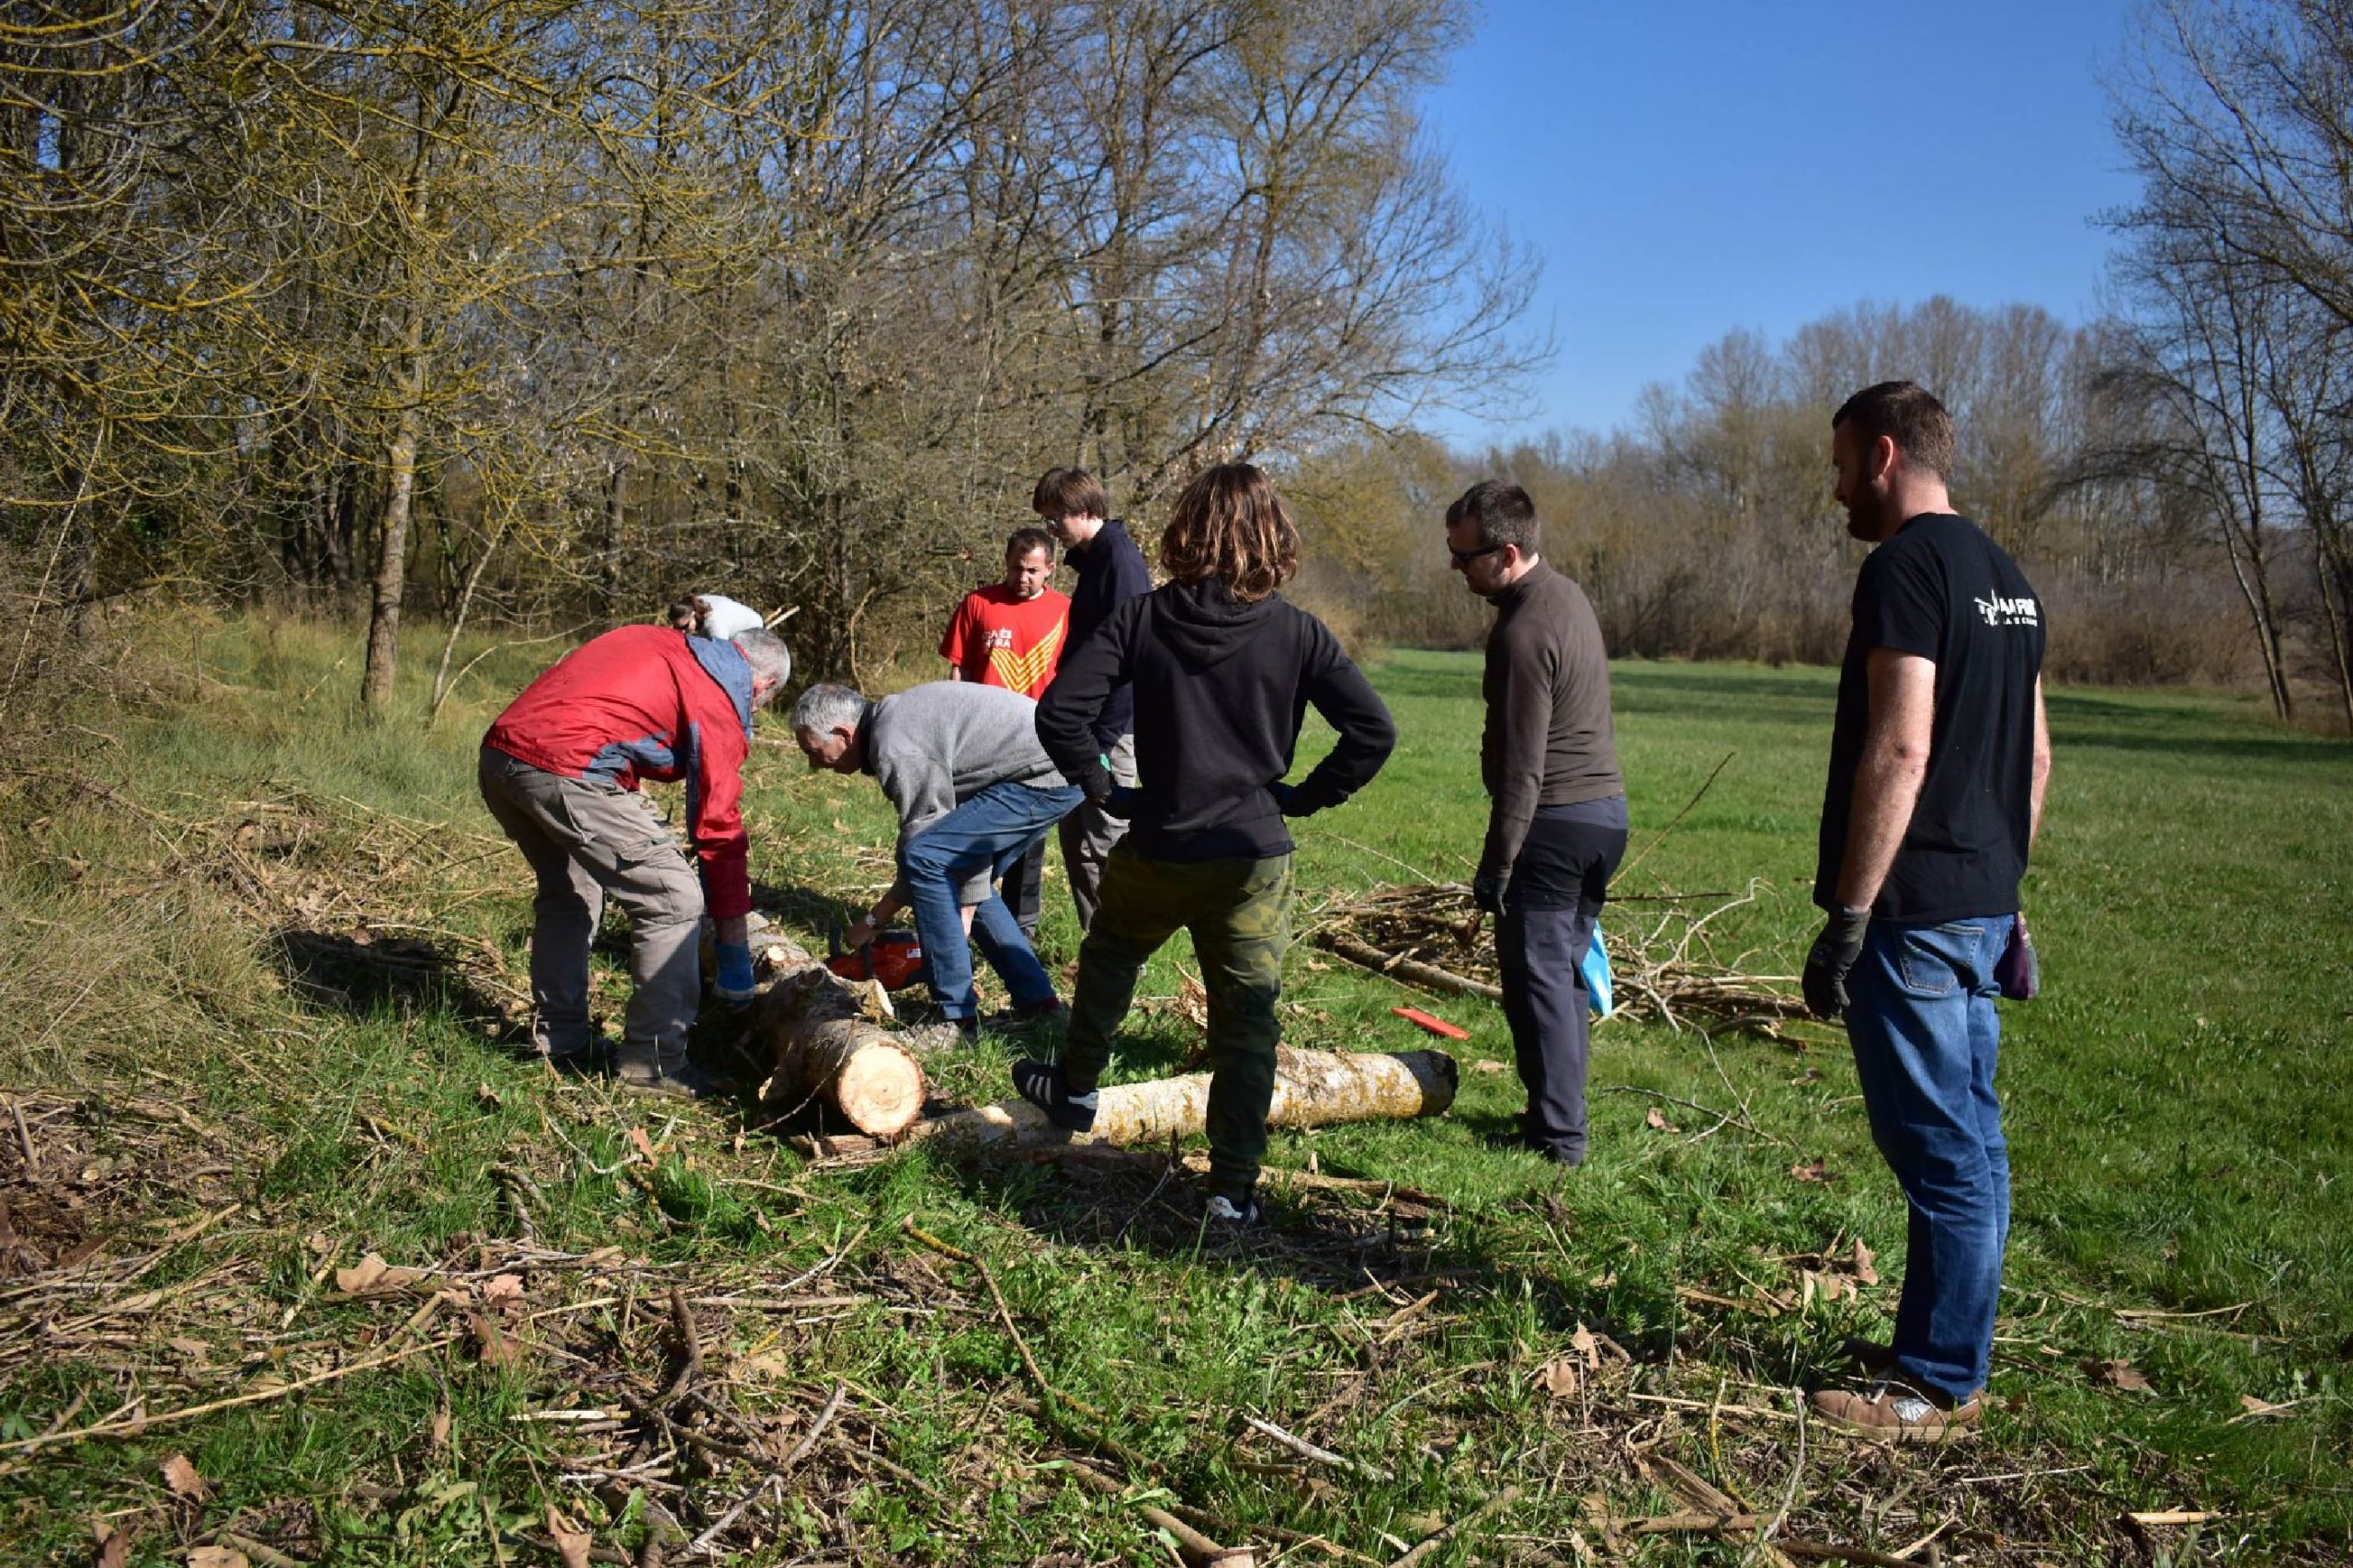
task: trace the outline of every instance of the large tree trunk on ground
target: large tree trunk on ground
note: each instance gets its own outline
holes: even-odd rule
[[[901,1135],[919,1116],[925,1096],[925,1075],[915,1058],[893,1036],[865,1020],[854,992],[802,949],[771,932],[755,937],[755,948],[778,979],[760,1004],[759,1027],[771,1040],[776,1071],[761,1089],[763,1103],[786,1111],[817,1098],[868,1137],[890,1141]]]
[[[1285,1050],[1279,1051],[1279,1070],[1267,1122],[1276,1127],[1307,1127],[1387,1119],[1408,1119],[1442,1114],[1451,1105],[1460,1077],[1454,1059],[1443,1052],[1359,1053]],[[1072,1135],[1053,1127],[1037,1108],[1019,1099],[971,1108],[915,1123],[905,1131],[907,1141],[947,1142],[983,1147],[1019,1149],[1069,1142],[1148,1144],[1204,1131],[1211,1074],[1192,1074],[1167,1079],[1103,1087],[1094,1128],[1087,1135]],[[829,1141],[835,1152],[847,1152],[840,1141]]]

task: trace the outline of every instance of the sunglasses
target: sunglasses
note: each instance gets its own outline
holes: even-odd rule
[[[1467,551],[1449,549],[1449,553],[1456,566],[1466,566],[1473,561],[1508,548],[1508,544],[1495,544]]]

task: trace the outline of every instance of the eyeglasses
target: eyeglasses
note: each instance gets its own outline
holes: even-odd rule
[[[1466,566],[1473,561],[1510,547],[1506,543],[1498,543],[1466,551],[1449,549],[1449,552],[1454,564],[1459,567]]]

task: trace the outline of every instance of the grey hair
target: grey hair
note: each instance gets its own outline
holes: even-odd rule
[[[824,733],[840,728],[855,729],[863,722],[871,706],[870,700],[850,687],[835,684],[819,684],[809,688],[797,699],[790,717],[790,728],[796,733],[809,731]]]
[[[772,682],[771,691],[780,687],[789,680],[791,670],[790,655],[783,641],[773,632],[765,629],[747,629],[733,635],[729,641],[746,659],[756,678],[765,677]]]

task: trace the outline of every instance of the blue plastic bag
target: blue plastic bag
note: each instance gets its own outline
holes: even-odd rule
[[[1579,963],[1579,971],[1588,989],[1591,1009],[1597,1017],[1608,1018],[1614,1011],[1613,981],[1600,927],[1597,919],[1590,945]]]

